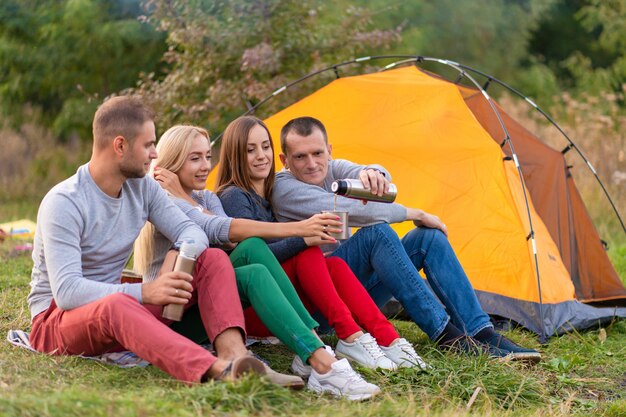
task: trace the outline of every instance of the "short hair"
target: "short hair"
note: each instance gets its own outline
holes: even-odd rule
[[[122,136],[129,141],[133,141],[138,134],[145,123],[154,120],[154,114],[152,110],[147,107],[139,97],[135,96],[117,96],[107,100],[99,106],[94,116],[92,127],[93,137],[95,145],[102,149],[114,138],[118,136]]]
[[[293,131],[297,134],[303,136],[308,136],[312,134],[314,129],[317,128],[322,132],[325,143],[328,144],[327,133],[325,127],[321,121],[315,118],[306,116],[307,117],[299,117],[291,120],[282,127],[280,137],[281,149],[284,154],[286,154],[286,136]]]

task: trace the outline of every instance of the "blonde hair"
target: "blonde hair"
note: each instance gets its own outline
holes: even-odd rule
[[[161,137],[158,142],[156,148],[158,157],[151,162],[150,175],[153,174],[154,167],[164,168],[176,174],[182,167],[190,151],[194,139],[197,135],[201,135],[209,141],[209,135],[207,131],[200,127],[185,125],[176,125],[167,130]],[[139,274],[143,275],[145,280],[147,275],[150,271],[151,264],[153,259],[155,229],[152,223],[146,222],[134,244],[134,258],[133,269]]]

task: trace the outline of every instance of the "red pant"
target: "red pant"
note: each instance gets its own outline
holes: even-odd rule
[[[346,263],[338,257],[325,258],[321,250],[317,247],[310,247],[280,264],[283,268],[293,284],[307,310],[311,312],[319,310],[333,328],[340,339],[344,339],[357,332],[362,328],[373,335],[381,346],[389,346],[393,340],[400,337],[393,326],[380,311],[367,292]],[[250,335],[265,336],[270,334],[251,307],[245,310],[246,327]]]
[[[215,361],[215,357],[205,349],[170,329],[171,321],[161,318],[161,306],[143,305],[127,294],[117,293],[74,309],[65,311],[58,308],[53,300],[48,309],[33,319],[30,340],[32,346],[38,351],[51,354],[94,355],[127,349],[178,379],[187,382],[198,382]],[[244,320],[232,266],[227,255],[219,249],[206,249],[199,258],[194,273],[192,298],[185,308],[198,304],[204,327],[211,341],[227,328],[239,328],[245,337]]]

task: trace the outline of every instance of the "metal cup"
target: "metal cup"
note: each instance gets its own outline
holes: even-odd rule
[[[322,214],[329,213],[338,216],[340,221],[342,222],[341,231],[340,233],[332,233],[328,232],[328,234],[338,240],[345,240],[349,238],[348,213],[347,211],[322,210]]]

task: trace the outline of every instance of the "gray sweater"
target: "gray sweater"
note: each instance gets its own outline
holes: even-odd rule
[[[187,216],[191,220],[202,228],[210,243],[214,245],[222,245],[230,242],[228,238],[230,230],[230,225],[233,219],[227,216],[218,197],[213,193],[207,190],[195,192],[191,196],[197,205],[194,205],[182,199],[172,197],[172,200]],[[171,246],[171,240],[166,237],[161,233],[157,231],[155,234],[155,240],[153,250],[153,257],[148,275],[144,277],[144,283],[153,280],[157,277],[166,255]],[[199,206],[210,211],[214,215],[208,215],[198,210],[196,206]]]
[[[141,284],[120,284],[121,272],[128,261],[135,240],[147,219],[171,241],[192,239],[203,248],[208,246],[207,236],[175,206],[155,180],[148,177],[126,180],[118,198],[109,197],[95,184],[86,164],[78,168],[75,175],[55,186],[44,198],[39,209],[34,241],[31,289],[28,300],[32,318],[46,310],[54,299],[59,309],[70,310],[97,300],[107,295],[119,292],[128,294],[141,302]]]
[[[335,196],[331,191],[331,185],[335,180],[349,178],[357,179],[360,171],[367,168],[374,168],[384,173],[387,178],[391,180],[390,174],[380,165],[358,165],[346,160],[330,160],[327,175],[322,186],[310,185],[300,181],[294,177],[292,173],[284,169],[277,173],[273,192],[272,203],[276,217],[279,221],[295,221],[305,219],[324,210],[333,210]],[[354,227],[361,227],[381,223],[394,223],[406,220],[407,211],[405,207],[396,203],[369,202],[365,205],[359,200],[342,197],[337,197],[337,211],[349,211],[349,226]]]

